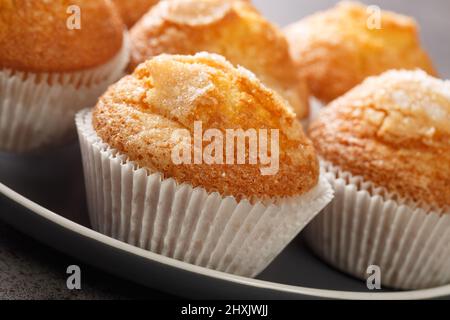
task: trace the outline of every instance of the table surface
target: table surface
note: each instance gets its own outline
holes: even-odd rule
[[[99,270],[82,263],[44,246],[32,239],[18,232],[1,222],[0,223],[0,299],[115,299],[170,299],[174,297],[138,285],[107,274]],[[69,290],[66,285],[67,277],[66,270],[69,265],[78,265],[81,270],[81,290]]]
[[[0,221],[0,299],[166,299],[174,297],[163,293],[157,292],[117,278],[73,259],[40,244],[36,241],[14,230]],[[448,43],[448,29],[447,14],[450,8],[450,1],[444,0],[432,0],[428,1],[416,0],[377,1],[373,0],[369,4],[377,4],[382,7],[414,16],[420,23],[423,42],[433,58],[441,75],[448,78],[450,74],[450,47]],[[329,0],[321,0],[317,1],[307,0],[283,0],[279,1],[263,0],[253,0],[268,18],[281,25],[294,21],[317,10],[326,8],[337,1]],[[66,270],[68,266],[74,264],[80,266],[82,274],[82,290],[67,290],[66,281],[67,277]],[[290,7],[283,11],[282,6]]]

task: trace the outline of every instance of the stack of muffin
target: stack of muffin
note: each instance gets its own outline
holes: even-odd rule
[[[405,289],[433,287],[450,281],[450,83],[433,77],[436,73],[429,58],[420,45],[416,24],[411,18],[388,12],[381,12],[378,28],[369,28],[367,8],[357,3],[344,2],[329,10],[315,14],[281,30],[263,17],[248,0],[189,0],[153,1],[123,1],[79,0],[70,2],[80,9],[80,28],[66,28],[67,8],[60,2],[18,0],[0,2],[0,23],[7,32],[0,32],[0,149],[15,152],[33,151],[65,142],[74,131],[72,118],[77,111],[88,107],[75,116],[83,159],[90,219],[94,229],[127,243],[186,262],[244,276],[255,276],[265,268],[307,224],[305,235],[312,250],[327,262],[347,273],[364,279],[369,265],[380,266],[383,285]],[[273,175],[262,175],[263,163],[174,163],[172,155],[175,146],[188,143],[199,120],[205,130],[223,133],[230,129],[277,131],[279,151],[277,155],[278,169]],[[313,96],[325,105],[314,120],[310,115],[309,100]],[[309,139],[304,132],[300,120],[308,124]],[[244,155],[249,158],[251,146],[245,145]],[[129,73],[107,89],[124,72]]]

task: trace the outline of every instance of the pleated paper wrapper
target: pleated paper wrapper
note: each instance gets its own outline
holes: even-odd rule
[[[125,32],[122,48],[110,61],[98,67],[82,71],[67,73],[43,73],[39,74],[20,72],[5,69],[0,71],[0,151],[19,153],[39,150],[60,145],[75,137],[74,116],[78,111],[95,105],[98,98],[107,88],[111,84],[119,79],[123,74],[129,60],[129,41],[128,36]]]
[[[450,283],[450,212],[448,208],[441,209],[415,203],[399,197],[360,178],[342,170],[325,161],[322,165],[328,179],[335,190],[335,197],[322,213],[315,218],[305,231],[307,242],[316,254],[333,266],[347,273],[364,280],[369,277],[368,267],[374,265],[380,268],[381,282],[383,286],[402,289],[420,289],[438,286]]]
[[[331,201],[333,193],[330,185],[323,176],[317,186],[304,195],[284,200],[272,204],[254,203],[244,200],[238,202],[232,197],[223,197],[217,193],[209,193],[204,189],[199,187],[195,188],[187,184],[179,184],[172,178],[164,178],[158,173],[150,173],[103,143],[92,127],[92,113],[85,110],[77,114],[76,121],[81,147],[87,192],[88,205],[92,227],[103,234],[150,251],[193,264],[238,275],[253,277],[260,273],[310,221],[313,217]]]

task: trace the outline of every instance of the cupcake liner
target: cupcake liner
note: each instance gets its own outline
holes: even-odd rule
[[[317,186],[302,196],[279,200],[274,203],[250,202],[246,200],[238,202],[232,197],[223,197],[216,192],[208,193],[205,189],[185,184],[178,184],[173,178],[163,178],[160,173],[150,173],[137,165],[101,141],[92,127],[92,119],[91,112],[85,110],[77,113],[76,120],[82,153],[90,219],[94,229],[114,238],[156,253],[201,266],[240,275],[253,277],[262,271],[323,207],[332,200],[333,192],[330,185],[323,176]]]
[[[25,152],[61,144],[75,136],[75,131],[73,119],[77,111],[95,105],[98,98],[107,88],[111,84],[121,77],[129,61],[129,43],[128,36],[125,32],[123,46],[119,53],[108,62],[96,68],[72,73],[45,73],[39,74],[19,72],[6,69],[0,71],[0,150],[12,152]]]
[[[323,163],[323,168],[329,181],[335,190],[335,199],[312,222],[305,230],[307,242],[314,252],[328,263],[347,273],[365,280],[369,276],[366,269],[371,265],[379,265],[381,272],[381,282],[384,286],[402,289],[423,289],[450,283],[450,210],[434,208],[407,200],[365,181],[359,176],[353,176],[328,163]]]

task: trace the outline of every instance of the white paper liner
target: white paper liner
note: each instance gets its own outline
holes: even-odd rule
[[[370,265],[379,265],[381,272],[381,282],[384,286],[402,289],[418,289],[434,287],[450,283],[450,212],[443,212],[449,209],[435,209],[403,199],[378,187],[358,176],[353,176],[328,163],[323,162],[322,166],[328,179],[335,190],[335,199],[311,223],[305,230],[307,242],[315,253],[330,264],[345,272],[364,280],[368,278],[367,269]]]
[[[94,106],[98,98],[107,88],[111,84],[122,76],[129,60],[129,38],[125,32],[122,48],[118,54],[107,63],[96,68],[77,72],[57,74],[46,73],[38,74],[0,70],[0,150],[11,152],[26,152],[60,144],[75,136],[74,117],[77,111],[85,108]]]
[[[177,184],[173,178],[163,179],[159,173],[151,173],[133,163],[101,141],[92,127],[91,112],[84,110],[77,114],[76,119],[82,154],[90,218],[93,228],[102,233],[133,245],[173,258],[201,266],[235,274],[252,277],[260,273],[333,197],[333,189],[323,176],[316,187],[302,196],[281,200],[276,204],[265,205],[261,203],[251,204],[245,200],[238,202],[232,197],[223,197],[216,193],[207,193],[205,189],[184,184]]]

